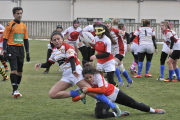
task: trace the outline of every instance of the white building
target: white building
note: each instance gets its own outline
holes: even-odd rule
[[[16,6],[20,6],[22,7],[24,12],[22,21],[71,21],[78,18],[79,20],[84,21],[94,21],[98,20],[103,21],[108,18],[114,18],[116,17],[123,18],[126,23],[140,23],[142,19],[149,19],[154,23],[160,23],[161,21],[168,20],[175,24],[179,24],[180,16],[178,11],[180,11],[180,0],[0,0],[0,21],[5,20],[9,20],[13,19],[12,12],[12,8]]]

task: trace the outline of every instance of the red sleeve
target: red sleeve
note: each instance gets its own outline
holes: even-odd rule
[[[105,86],[101,86],[103,87],[95,88],[88,88],[88,92],[100,94],[104,94],[105,92]]]
[[[80,100],[81,99],[80,96],[75,96],[77,97],[73,97],[72,100],[74,102],[76,102]]]

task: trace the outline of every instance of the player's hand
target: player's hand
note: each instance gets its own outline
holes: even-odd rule
[[[79,78],[80,75],[79,74],[77,71],[73,71],[73,75],[77,78]]]
[[[78,46],[81,47],[82,43],[82,42],[79,41]]]
[[[35,70],[38,71],[38,70],[41,66],[41,63],[37,63],[35,66]]]
[[[157,54],[158,53],[158,49],[155,49],[155,53]]]
[[[3,58],[6,59],[8,58],[8,54],[7,51],[4,51],[3,54]]]
[[[90,60],[92,60],[96,59],[96,56],[94,55],[93,54],[90,58]]]
[[[26,61],[29,62],[30,62],[30,53],[27,53],[26,56]]]
[[[169,55],[173,54],[172,53],[172,49],[169,50]]]
[[[81,99],[85,98],[86,94],[82,93],[80,96]]]
[[[87,93],[88,91],[88,87],[82,87],[82,89],[83,93]]]
[[[128,53],[130,50],[130,46],[131,45],[127,44],[127,49]]]

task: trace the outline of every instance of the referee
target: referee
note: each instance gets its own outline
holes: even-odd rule
[[[26,59],[29,63],[30,59],[29,52],[29,48],[28,34],[27,30],[26,25],[23,23],[21,21],[23,10],[21,7],[14,7],[12,11],[13,12],[14,20],[10,21],[6,26],[4,31],[3,50],[4,57],[8,59],[10,64],[11,71],[10,76],[11,82],[13,89],[12,95],[16,98],[23,95],[19,94],[18,87],[21,81],[22,77],[23,66],[24,60],[24,51],[23,42],[25,47],[26,53]]]

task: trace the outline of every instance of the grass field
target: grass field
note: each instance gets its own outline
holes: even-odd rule
[[[46,57],[47,47],[48,41],[40,41],[30,40],[30,52],[31,62],[27,62],[25,61],[22,81],[19,90],[23,96],[15,100],[11,94],[12,90],[10,79],[4,82],[0,82],[1,89],[0,94],[0,120],[67,120],[67,119],[71,120],[76,119],[80,120],[82,119],[87,120],[91,120],[96,119],[94,115],[95,101],[94,99],[87,96],[85,106],[81,101],[74,103],[72,102],[71,98],[63,99],[51,99],[48,95],[49,91],[54,84],[61,79],[61,74],[57,63],[51,67],[49,74],[43,74],[44,69],[42,68],[37,71],[34,70],[34,65],[39,62],[43,63],[46,61]],[[150,72],[154,76],[151,78],[144,78],[145,65],[145,61],[144,64],[142,78],[138,79],[139,78],[133,79],[134,83],[128,88],[124,87],[127,83],[126,79],[122,76],[125,85],[120,89],[136,100],[144,103],[154,108],[161,108],[165,110],[167,114],[152,114],[146,113],[133,109],[120,105],[119,105],[121,110],[130,111],[131,115],[127,117],[115,118],[110,119],[135,120],[179,120],[180,116],[179,117],[180,100],[179,87],[180,83],[169,83],[161,82],[156,80],[160,75],[159,65],[160,53],[163,45],[158,44],[159,54],[154,54],[151,67]],[[132,63],[132,56],[129,52],[124,59],[124,65],[127,70]],[[168,77],[168,70],[166,64],[165,77]],[[76,86],[74,86],[67,90],[76,89]],[[132,76],[128,70],[130,76]],[[8,71],[8,76],[10,73]],[[115,79],[117,81],[116,76]]]

